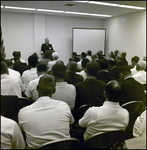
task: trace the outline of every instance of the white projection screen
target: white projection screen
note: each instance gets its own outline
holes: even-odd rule
[[[94,54],[96,53],[100,50],[104,51],[103,52],[103,54],[105,54],[106,42],[106,29],[100,28],[78,28],[74,27],[72,31],[73,35],[73,52],[77,52],[78,56],[79,55],[83,52],[88,52],[86,51],[91,50],[93,55]]]

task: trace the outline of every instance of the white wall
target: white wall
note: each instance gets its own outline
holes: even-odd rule
[[[81,27],[88,28],[86,27],[97,28],[102,28],[102,20],[93,19],[70,17],[65,17],[53,16],[38,14],[11,13],[5,12],[1,12],[1,23],[3,36],[6,52],[6,59],[13,58],[13,54],[12,56],[13,51],[17,50],[21,51],[22,56],[22,60],[23,58],[27,63],[27,59],[32,53],[36,52],[40,57],[41,44],[44,43],[44,39],[47,37],[49,38],[50,42],[53,46],[54,50],[59,52],[60,59],[64,61],[66,65],[68,61],[71,56],[72,52],[72,28],[75,27]]]
[[[117,49],[121,52],[127,52],[127,59],[130,64],[131,62],[131,58],[136,55],[140,57],[140,59],[143,59],[143,56],[146,56],[146,10],[139,12],[121,16],[104,20],[103,21],[103,27],[106,28],[106,51],[108,55],[108,52],[113,51]]]

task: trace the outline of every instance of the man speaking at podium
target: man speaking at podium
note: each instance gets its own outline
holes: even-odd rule
[[[53,51],[53,49],[52,44],[49,43],[49,39],[47,38],[45,38],[45,42],[46,43],[42,44],[41,49],[42,54],[43,52],[43,56],[44,58],[44,53],[46,50],[50,50]]]

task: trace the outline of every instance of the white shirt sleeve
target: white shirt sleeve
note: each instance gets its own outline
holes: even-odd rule
[[[32,98],[31,88],[30,81],[26,89],[25,94],[28,98]]]

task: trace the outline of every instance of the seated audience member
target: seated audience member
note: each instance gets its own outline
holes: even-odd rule
[[[114,54],[112,51],[109,53],[108,54],[108,58],[112,58],[115,59]]]
[[[76,110],[77,109],[81,106],[85,104],[99,103],[103,103],[105,99],[105,98],[103,94],[103,93],[105,89],[106,83],[100,80],[98,80],[96,79],[96,75],[99,69],[99,67],[97,63],[92,61],[90,62],[88,62],[86,66],[86,70],[87,78],[85,81],[77,83],[78,84],[75,84],[77,96],[76,94],[76,100],[74,109]]]
[[[141,59],[137,56],[135,56],[131,59],[131,63],[133,64],[127,66],[129,66],[131,70],[131,75],[133,75],[137,72],[136,67],[137,62]]]
[[[141,84],[134,79],[131,75],[131,72],[129,67],[123,67],[120,71],[120,76],[122,80],[121,84],[124,91],[124,94],[121,100],[120,101],[120,105],[121,105],[128,102],[133,101],[142,101],[146,107],[146,102],[144,90],[142,84]]]
[[[86,58],[89,59],[90,62],[92,60],[91,55],[92,55],[92,51],[90,49],[89,51],[88,49]]]
[[[134,124],[133,129],[133,136],[135,137],[146,136],[146,111],[147,110],[143,111],[141,115],[137,117],[137,118]]]
[[[137,64],[136,63],[136,68],[137,72],[132,76],[135,80],[142,84],[146,84],[146,71],[144,71],[144,70],[146,66],[146,62],[142,60],[139,60]]]
[[[19,127],[17,123],[14,121],[10,119],[3,116],[1,116],[1,149],[25,149],[26,144],[25,143],[23,136]]]
[[[108,61],[108,70],[109,74],[117,79],[121,78],[120,77],[119,74],[119,70],[116,66],[116,60],[113,58],[109,58]]]
[[[13,76],[9,75],[8,67],[6,63],[5,62],[1,62],[1,95],[15,95],[19,97],[23,97],[22,96],[23,93],[26,89],[22,82],[20,78],[16,76]]]
[[[110,81],[112,80],[116,80],[117,79],[110,75],[110,73],[108,71],[108,60],[106,59],[100,59],[99,61],[100,71],[96,76],[97,79],[100,80],[104,81],[106,84]]]
[[[67,103],[71,109],[73,109],[75,105],[76,94],[76,90],[74,85],[70,84],[68,84],[68,83],[64,81],[65,71],[66,73],[66,68],[64,64],[60,63],[57,63],[53,65],[52,70],[52,74],[55,78],[56,82],[56,90],[54,94],[52,96],[53,99],[55,99],[63,101]]]
[[[13,70],[13,65],[12,60],[8,59],[5,59],[5,63],[6,63],[8,67],[9,75],[11,75],[18,76],[21,80],[21,74],[17,71]]]
[[[85,81],[87,77],[85,70],[86,68],[87,63],[91,61],[88,60],[90,59],[84,58],[81,63],[82,65],[82,70],[79,72],[76,73],[82,76],[83,76],[83,80]]]
[[[18,60],[23,63],[26,63],[25,60],[21,59],[21,52],[19,51],[14,51],[13,54],[14,58],[11,59],[14,64],[17,60]]]
[[[52,57],[53,61],[49,61],[48,64],[48,68],[49,70],[47,71],[51,71],[52,70],[52,66],[57,62],[59,58],[59,54],[57,52],[53,52],[52,55]]]
[[[108,82],[106,86],[105,92],[106,100],[101,107],[92,107],[87,110],[84,115],[79,121],[79,125],[86,128],[86,130],[84,133],[84,140],[86,140],[88,139],[95,134],[99,133],[100,134],[107,132],[120,130],[124,130],[125,131],[127,126],[129,122],[129,114],[127,110],[123,108],[119,105],[119,101],[123,93],[123,91],[120,84],[117,81],[113,80],[109,82]]]
[[[98,62],[98,55],[96,54],[92,54],[91,57],[92,61],[97,62]]]
[[[37,71],[37,69],[38,59],[36,55],[32,55],[28,57],[28,63],[31,68],[30,70],[27,70],[23,72],[22,76],[22,80],[26,88],[28,84],[28,83],[33,80],[38,78]]]
[[[65,81],[69,84],[73,84],[74,85],[79,82],[82,82],[83,80],[83,76],[82,76],[78,74],[76,74],[77,67],[77,63],[74,61],[70,61],[68,64],[68,68],[64,78],[64,82]]]
[[[44,59],[42,59],[41,58],[40,63],[44,63],[44,64],[48,65],[48,62],[52,61],[52,55],[53,51],[49,50],[46,50],[44,53]]]
[[[25,131],[26,137],[27,147],[30,149],[37,149],[47,144],[52,141],[66,138],[70,138],[70,133],[69,135],[70,127],[70,123],[71,125],[74,121],[71,111],[68,105],[64,102],[59,100],[55,100],[51,98],[52,94],[54,93],[56,89],[55,88],[56,84],[55,79],[52,75],[43,75],[40,79],[37,88],[39,95],[39,97],[37,101],[30,105],[21,109],[19,112],[18,117],[19,125],[22,131]]]
[[[32,101],[36,101],[38,98],[38,94],[37,87],[40,77],[41,77],[45,74],[47,74],[47,70],[48,70],[47,66],[44,64],[40,63],[39,65],[38,63],[37,70],[38,78],[33,80],[29,82],[27,88],[25,92],[25,95],[28,96],[26,97]]]
[[[117,61],[120,54],[119,50],[116,49],[114,52],[114,59]]]
[[[80,59],[77,54],[77,52],[73,52],[72,54],[72,58],[68,59],[71,61],[79,62],[80,60]]]
[[[103,55],[103,52],[104,51],[100,50],[97,52],[98,60],[103,59],[105,55]]]
[[[80,70],[82,70],[82,64],[81,63],[84,58],[86,58],[87,54],[84,52],[82,52],[80,56],[80,60],[81,61],[77,62],[77,68]]]
[[[128,60],[127,62],[126,57],[127,53],[125,52],[121,52],[123,53],[120,53],[118,57],[117,64],[121,63],[119,64],[127,66],[128,64]]]

